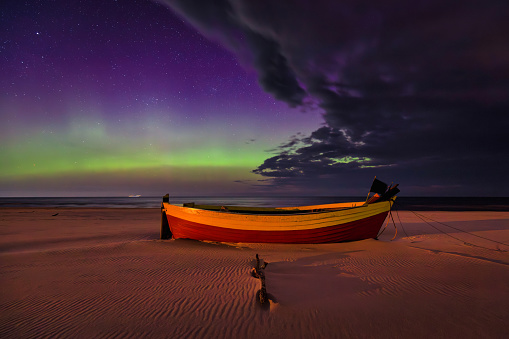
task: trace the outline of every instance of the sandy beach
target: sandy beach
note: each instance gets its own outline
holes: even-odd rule
[[[378,241],[373,239],[354,242],[322,245],[250,244],[207,243],[189,240],[159,240],[160,213],[157,209],[27,208],[1,208],[0,213],[0,338],[58,337],[100,338],[104,337],[203,338],[384,338],[504,338],[509,336],[509,247],[432,223],[460,240],[449,237],[424,222],[411,212],[405,211],[394,215],[398,225],[398,234],[393,242],[394,227],[390,224]],[[424,216],[501,243],[509,244],[509,212],[418,212]],[[269,264],[265,270],[267,291],[272,297],[269,307],[261,307],[254,298],[261,284],[250,273],[256,253]]]

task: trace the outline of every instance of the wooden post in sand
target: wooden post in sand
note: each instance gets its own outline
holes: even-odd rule
[[[170,231],[168,220],[165,212],[163,203],[165,202],[168,203],[169,201],[169,194],[166,194],[163,198],[163,202],[161,205],[161,224],[160,235],[160,239],[170,239],[172,236],[171,229]]]
[[[268,300],[265,283],[265,277],[264,270],[267,264],[268,263],[264,263],[263,266],[260,266],[260,260],[258,254],[256,254],[256,265],[252,271],[252,275],[255,277],[260,279],[261,288],[260,289],[257,293],[257,298],[261,305],[264,305]]]

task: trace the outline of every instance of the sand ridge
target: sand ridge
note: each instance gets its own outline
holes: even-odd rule
[[[0,209],[0,274],[2,286],[0,294],[0,334],[2,338],[59,337],[150,337],[243,338],[288,336],[304,338],[369,338],[374,337],[453,338],[506,337],[509,312],[505,301],[509,300],[509,252],[499,250],[503,246],[476,239],[483,247],[469,246],[471,235],[452,233],[468,244],[450,238],[431,228],[410,212],[398,212],[409,237],[398,237],[391,242],[395,229],[390,225],[378,241],[373,239],[348,243],[315,245],[255,244],[233,244],[211,243],[188,240],[158,240],[159,209]],[[509,212],[418,212],[430,217],[503,242],[509,243]],[[268,309],[260,308],[255,297],[260,283],[250,275],[256,253],[270,264],[265,268],[267,291],[275,297]]]

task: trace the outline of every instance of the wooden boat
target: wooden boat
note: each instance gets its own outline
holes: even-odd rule
[[[161,239],[173,238],[177,239],[182,238],[209,241],[225,242],[266,243],[326,243],[361,240],[371,238],[376,238],[389,212],[399,190],[395,185],[386,190],[378,190],[375,195],[365,201],[294,207],[253,207],[231,206],[197,205],[192,203],[179,206],[170,204],[168,194],[163,198],[162,209]]]

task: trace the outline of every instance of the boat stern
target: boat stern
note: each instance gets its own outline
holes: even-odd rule
[[[167,194],[163,197],[163,201],[161,204],[161,222],[160,235],[160,239],[168,239],[172,238],[172,233],[170,229],[166,212],[164,205],[164,203],[169,203],[169,194]]]

